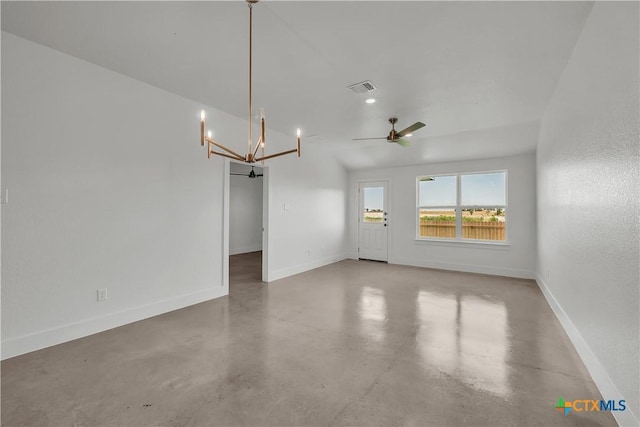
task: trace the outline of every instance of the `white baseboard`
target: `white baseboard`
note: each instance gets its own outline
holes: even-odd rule
[[[573,323],[541,277],[536,274],[536,281],[545,298],[573,344],[578,354],[584,363],[594,382],[605,400],[615,400],[626,399],[620,393],[604,367],[589,346],[582,335]],[[620,412],[611,412],[620,426],[636,426],[640,425],[640,420],[627,403],[627,410]]]
[[[106,315],[52,328],[27,335],[6,340],[2,342],[1,355],[2,360],[87,336],[127,324],[209,300],[220,297],[224,295],[224,289],[218,285],[209,289],[199,291],[165,300],[159,301]]]
[[[262,245],[253,245],[255,246],[250,246],[235,248],[230,248],[229,251],[229,255],[235,255],[253,252],[261,251],[262,249]]]
[[[454,263],[441,262],[437,261],[419,260],[412,259],[396,258],[389,258],[389,263],[392,264],[404,265],[418,267],[438,269],[493,275],[529,279],[534,279],[535,275],[533,271],[500,267]]]
[[[270,282],[284,278],[307,271],[325,266],[348,258],[347,254],[341,254],[319,259],[307,263],[270,272],[269,276],[265,281]]]

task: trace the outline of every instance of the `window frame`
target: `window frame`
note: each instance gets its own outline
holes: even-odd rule
[[[462,237],[462,213],[464,209],[474,209],[478,207],[493,209],[501,208],[508,212],[508,170],[504,169],[496,170],[431,174],[417,175],[416,181],[415,240],[419,242],[438,242],[462,244],[476,244],[509,246],[509,216],[505,215],[505,240],[466,239]],[[462,205],[462,176],[488,174],[494,173],[504,173],[505,177],[505,205]],[[438,206],[420,205],[420,185],[421,179],[429,177],[447,177],[454,176],[456,180],[456,206]],[[420,209],[436,209],[447,210],[452,209],[455,213],[455,222],[456,234],[455,238],[448,238],[428,237],[420,236]]]

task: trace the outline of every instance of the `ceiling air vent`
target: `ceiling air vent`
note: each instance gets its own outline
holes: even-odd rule
[[[353,92],[358,94],[362,94],[370,92],[375,90],[376,88],[371,81],[367,80],[368,81],[365,81],[348,86],[347,89],[351,90]]]

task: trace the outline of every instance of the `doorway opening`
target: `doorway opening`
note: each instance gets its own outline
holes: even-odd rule
[[[225,185],[225,191],[228,195],[225,211],[226,230],[228,234],[226,241],[226,260],[222,260],[227,267],[227,281],[229,293],[238,292],[261,285],[264,277],[266,255],[265,234],[266,203],[267,175],[265,167],[233,162],[228,162],[228,185]]]

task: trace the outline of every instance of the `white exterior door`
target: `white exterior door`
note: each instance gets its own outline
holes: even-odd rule
[[[388,197],[387,182],[381,181],[379,182],[368,182],[359,184],[359,191],[358,246],[359,258],[386,262],[388,259],[388,252],[387,248],[388,240],[388,227],[387,204]]]

